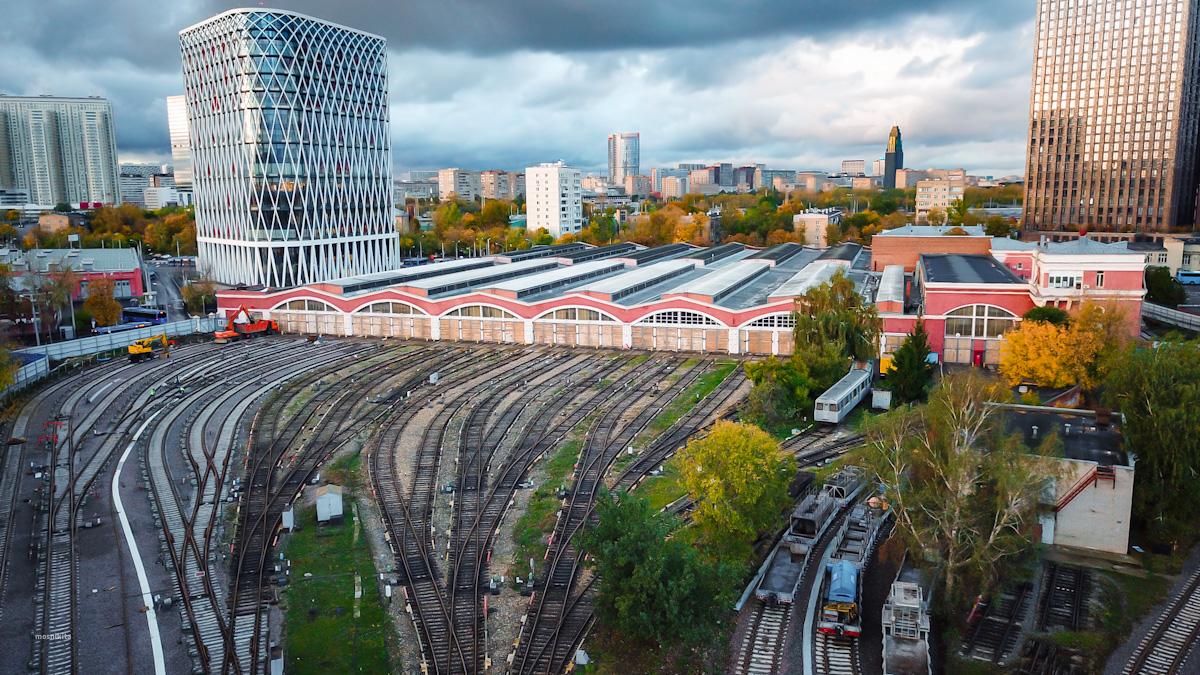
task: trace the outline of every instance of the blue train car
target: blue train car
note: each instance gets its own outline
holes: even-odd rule
[[[861,633],[859,618],[859,568],[855,563],[844,560],[827,563],[827,585],[820,618],[817,631],[824,633],[857,636]]]

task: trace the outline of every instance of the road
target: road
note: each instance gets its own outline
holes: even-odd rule
[[[156,273],[156,279],[152,280],[150,290],[157,292],[157,298],[159,306],[168,308],[168,321],[186,320],[188,318],[181,292],[181,286],[183,282],[183,273],[186,268],[163,265],[156,265],[148,263],[148,267]]]

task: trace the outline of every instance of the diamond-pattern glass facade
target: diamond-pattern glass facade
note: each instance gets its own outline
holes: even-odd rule
[[[1198,0],[1040,0],[1038,7],[1025,199],[1026,222],[1034,229],[1073,229],[1080,226],[1103,230],[1152,231],[1192,227],[1196,221],[1198,175],[1197,131],[1200,124],[1200,57]]]
[[[386,44],[383,38],[293,13],[278,11],[233,10],[181,31],[180,36],[193,167],[199,261],[220,283],[288,287],[395,268],[398,261],[398,237],[393,220]]]

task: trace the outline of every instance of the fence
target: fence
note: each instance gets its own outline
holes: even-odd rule
[[[187,320],[168,323],[115,333],[95,336],[18,350],[14,353],[29,355],[43,355],[55,360],[94,354],[127,347],[137,340],[165,333],[168,336],[188,335],[195,333],[214,332],[225,326],[226,322],[225,318],[195,318]]]
[[[1153,303],[1142,302],[1142,317],[1194,331],[1200,332],[1200,314],[1173,309]]]
[[[50,370],[49,359],[42,355],[25,356],[26,363],[20,367],[16,373],[13,384],[0,392],[1,397],[20,390],[48,375]]]

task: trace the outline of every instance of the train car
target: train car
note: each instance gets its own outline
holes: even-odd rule
[[[846,560],[831,562],[827,567],[827,581],[818,628],[818,632],[854,636],[861,634],[861,625],[859,613],[860,577],[858,565]]]
[[[793,553],[805,555],[824,533],[834,518],[838,508],[836,500],[823,493],[808,494],[793,512],[790,521],[790,525],[784,539]]]
[[[891,513],[860,504],[852,508],[834,541],[834,551],[826,565],[824,582],[822,586],[822,607],[817,629],[823,633],[858,637],[861,633],[860,601],[862,592],[862,578],[864,567],[869,559],[882,522]]]
[[[849,466],[844,468],[828,480],[822,487],[822,493],[835,500],[840,508],[844,508],[857,497],[866,484],[865,476],[857,467]]]
[[[814,415],[814,421],[835,424],[841,423],[845,418],[865,397],[871,388],[872,370],[871,364],[867,363],[865,368],[854,367],[841,379],[816,399]]]

